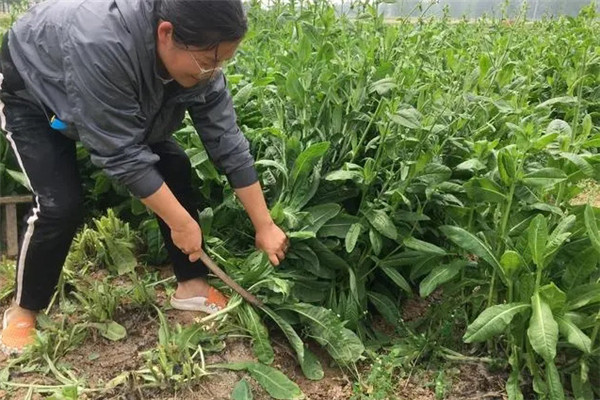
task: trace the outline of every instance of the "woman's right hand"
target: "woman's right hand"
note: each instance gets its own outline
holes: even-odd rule
[[[198,223],[194,220],[190,218],[184,225],[172,228],[171,229],[171,236],[174,244],[178,248],[185,254],[188,255],[190,261],[194,262],[199,259],[202,248],[202,232]]]

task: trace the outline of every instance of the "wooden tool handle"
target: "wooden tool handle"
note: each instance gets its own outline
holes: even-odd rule
[[[219,267],[216,264],[204,251],[201,251],[200,260],[220,279],[236,292],[243,298],[251,304],[257,307],[263,307],[263,303],[256,297],[247,291],[238,284],[232,279]]]

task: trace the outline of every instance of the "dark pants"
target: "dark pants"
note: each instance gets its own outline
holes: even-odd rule
[[[49,108],[42,109],[41,105],[19,93],[22,85],[4,45],[1,60],[0,113],[1,127],[10,143],[21,168],[26,176],[34,195],[34,201],[27,217],[25,229],[22,233],[16,273],[16,301],[21,307],[32,310],[40,310],[47,306],[55,289],[72,240],[83,219],[83,196],[76,156],[76,143],[49,126],[48,116],[51,112]],[[175,196],[192,217],[197,218],[191,186],[191,167],[189,159],[185,153],[173,140],[153,144],[150,149],[161,157],[156,167]],[[186,255],[173,245],[169,227],[158,217],[161,232],[178,282],[206,276],[208,270],[202,262],[190,263]]]

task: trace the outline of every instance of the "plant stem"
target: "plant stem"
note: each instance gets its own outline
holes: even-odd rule
[[[492,305],[495,286],[496,276],[496,271],[494,268],[490,285],[489,294],[488,292],[487,308],[491,307]]]
[[[596,321],[591,337],[591,348],[593,351],[594,347],[594,343],[595,343],[598,336],[598,334],[600,330],[600,311],[599,311],[596,316]]]
[[[350,161],[352,164],[358,155],[361,147],[363,143],[366,139],[366,137],[373,123],[378,116],[379,113],[381,109],[383,102],[381,98],[378,103],[378,105],[375,111],[370,119],[368,124],[363,133],[358,143],[351,159]]]
[[[505,210],[502,217],[501,228],[501,234],[502,242],[504,243],[505,242],[505,238],[507,227],[509,217],[512,206],[514,195],[516,185],[513,183],[510,188],[506,205]]]

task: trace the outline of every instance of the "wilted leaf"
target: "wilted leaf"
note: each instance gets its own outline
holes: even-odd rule
[[[126,329],[121,325],[114,321],[109,321],[111,322],[91,323],[89,324],[98,329],[98,330],[102,336],[112,341],[118,341],[124,339],[127,335]]]

